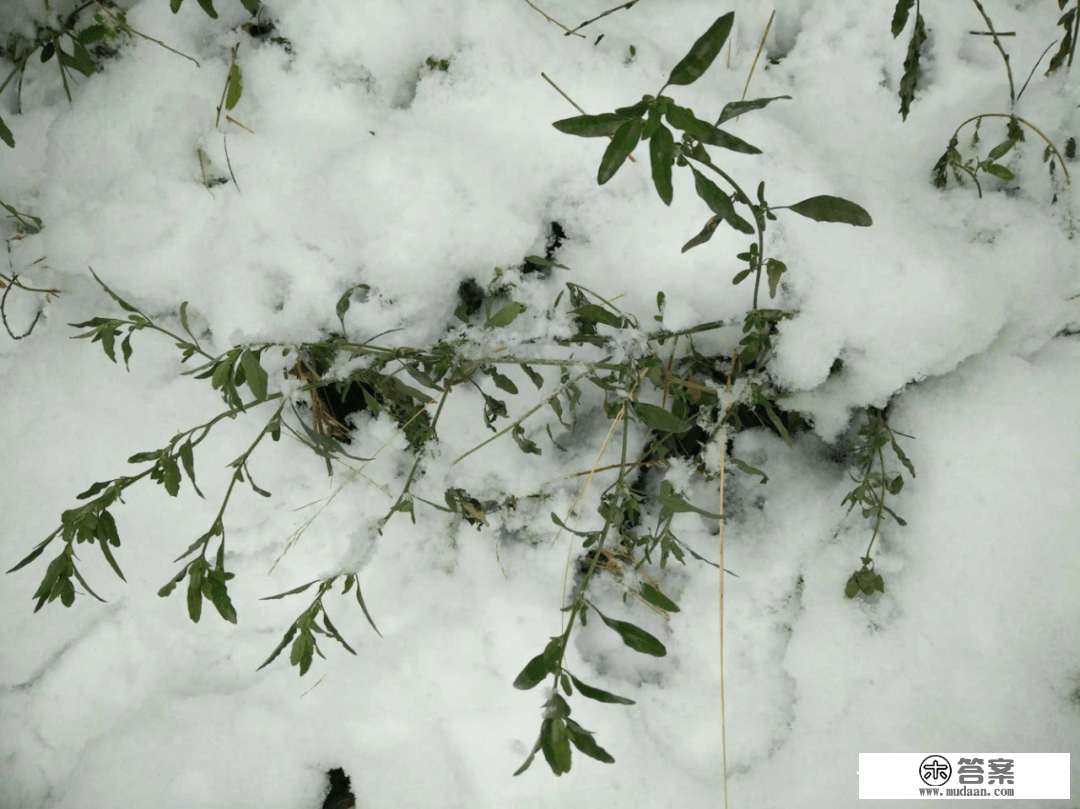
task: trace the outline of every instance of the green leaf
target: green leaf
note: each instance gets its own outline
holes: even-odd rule
[[[183,0],[170,0],[170,8],[172,13],[176,14],[181,6]]]
[[[501,308],[485,322],[484,328],[499,328],[507,326],[515,320],[525,309],[525,306],[515,301],[511,301]]]
[[[568,735],[566,729],[565,720],[561,718],[547,720],[547,734],[543,735],[542,750],[551,769],[557,777],[571,770],[571,753]]]
[[[780,436],[789,447],[793,447],[788,431],[782,421],[776,413],[769,402],[766,399],[762,404],[770,421],[777,430]]]
[[[623,323],[623,318],[619,315],[597,304],[589,303],[572,310],[570,314],[575,314],[591,324],[600,323],[616,328],[622,327]]]
[[[317,583],[319,580],[317,579],[295,588],[269,597],[265,597],[259,600],[273,600],[280,599],[284,597],[302,592],[309,588],[313,584]]]
[[[717,215],[709,219],[706,223],[701,232],[690,240],[681,248],[681,252],[684,253],[696,246],[708,242],[712,237],[718,225],[724,219]]]
[[[625,118],[638,118],[645,114],[646,112],[655,102],[653,96],[645,95],[642,100],[632,105],[624,107],[616,108],[615,114],[623,116]]]
[[[916,0],[897,0],[894,12],[891,29],[893,37],[896,38],[906,26],[910,11]]]
[[[666,649],[659,640],[644,630],[630,623],[608,618],[597,610],[605,624],[619,634],[625,645],[638,652],[658,657],[666,656]]]
[[[729,458],[736,466],[739,470],[746,474],[759,476],[763,479],[759,483],[764,484],[768,482],[768,476],[761,470],[751,466],[740,460],[730,455]]]
[[[126,578],[124,576],[109,547],[109,542],[104,538],[99,539],[99,546],[107,561],[114,571],[122,580],[126,582]]]
[[[534,384],[538,390],[542,388],[544,381],[542,376],[528,365],[524,363],[520,366]]]
[[[1012,149],[1016,142],[1016,141],[1010,138],[999,144],[990,151],[988,155],[988,160],[994,161],[1005,155],[1009,151]]]
[[[872,219],[866,210],[860,206],[843,198],[827,195],[820,195],[802,201],[793,205],[786,207],[798,214],[816,221],[842,223],[862,227],[872,226]]]
[[[689,85],[698,79],[710,66],[724,45],[733,25],[734,13],[730,12],[718,18],[696,42],[687,54],[672,71],[667,84],[680,85]]]
[[[290,654],[290,664],[294,666],[300,665],[300,675],[303,676],[310,667],[314,645],[314,637],[307,631],[302,631],[293,643]]]
[[[579,680],[571,674],[570,678],[574,685],[582,695],[588,698],[602,703],[631,705],[636,704],[633,700],[612,694],[584,683]]]
[[[542,723],[541,732],[530,754],[525,761],[513,774],[513,776],[518,776],[527,770],[533,761],[537,752],[540,752],[547,728],[547,724],[553,720],[545,719]]]
[[[138,453],[130,457],[127,461],[129,463],[141,463],[151,461],[157,461],[163,454],[165,450],[156,450],[152,451]]]
[[[381,634],[374,623],[367,608],[363,598],[358,577],[356,583],[356,596],[358,603],[361,608],[363,613],[375,632],[381,638]]]
[[[195,491],[200,497],[204,497],[196,484],[194,468],[193,448],[190,439],[181,445],[178,452],[185,471]]]
[[[785,95],[780,96],[756,99],[755,100],[730,102],[725,105],[716,123],[716,126],[745,113],[763,108],[775,100],[785,99],[790,100],[791,96]]]
[[[760,154],[761,150],[737,137],[699,119],[688,109],[671,104],[664,115],[672,126],[685,132],[701,142],[745,154]],[[704,162],[708,162],[708,155],[703,153],[700,158]]]
[[[512,395],[517,395],[519,392],[518,388],[510,378],[500,373],[496,370],[492,369],[491,377],[497,387],[502,390]]]
[[[630,121],[627,116],[615,113],[606,113],[598,115],[583,115],[556,121],[552,125],[562,133],[589,138],[611,136],[623,125]]]
[[[260,670],[271,663],[284,649],[294,637],[297,631],[297,625],[294,623],[283,637],[283,639],[272,653],[262,665],[256,670]]]
[[[732,285],[737,285],[747,278],[751,272],[749,268],[741,271],[734,276],[732,280]]]
[[[588,756],[605,763],[614,763],[614,758],[596,743],[591,732],[585,730],[571,719],[565,719],[567,733],[570,740],[579,751]]]
[[[93,484],[90,488],[76,496],[76,499],[81,500],[87,499],[107,488],[107,487],[111,485],[111,481],[99,482]]]
[[[691,167],[695,181],[695,189],[699,197],[704,200],[711,210],[723,218],[737,217],[733,204],[729,196],[722,191],[717,185],[695,168]]]
[[[217,579],[212,579],[212,601],[214,605],[223,619],[235,625],[237,622],[237,614],[229,596],[228,596],[226,584],[222,581]]]
[[[736,213],[733,202],[719,187],[695,168],[691,167],[695,180],[695,189],[699,196],[703,199],[713,212],[729,223],[735,229],[747,234],[751,234],[755,232],[752,225]]]
[[[671,412],[663,408],[653,405],[634,401],[632,408],[636,415],[651,429],[664,433],[683,433],[692,428],[692,423],[676,416]]]
[[[915,26],[904,63],[904,72],[900,84],[899,96],[901,100],[901,106],[899,111],[905,121],[910,109],[917,83],[919,67],[920,50],[926,39],[924,20],[921,14],[917,14]]]
[[[513,683],[514,687],[520,690],[530,690],[544,680],[547,676],[555,671],[561,651],[562,636],[550,640],[544,651],[529,661]]]
[[[857,573],[853,573],[846,582],[845,589],[845,594],[846,598],[851,599],[857,595],[859,591],[859,581]]]
[[[603,185],[612,178],[639,142],[643,126],[643,122],[639,119],[626,121],[617,129],[601,160],[598,172],[598,184]]]
[[[704,510],[693,505],[675,492],[670,482],[665,480],[662,484],[657,499],[665,510],[677,513],[694,512],[713,519],[723,519],[722,515]]]
[[[104,25],[98,24],[92,24],[78,33],[78,41],[85,46],[101,40],[106,36],[108,30]]]
[[[198,0],[199,5],[201,6],[205,13],[213,19],[217,19],[218,15],[212,4],[212,0]]]
[[[672,166],[674,162],[674,139],[670,130],[660,124],[650,140],[650,153],[652,178],[658,194],[665,205],[670,205],[673,198],[672,173]]]
[[[1006,167],[998,164],[990,163],[983,163],[982,168],[988,173],[1003,180],[1010,180],[1014,179],[1014,174]]]
[[[96,71],[96,66],[91,55],[79,40],[75,39],[73,42],[73,52],[72,67],[87,76],[93,75]]]
[[[241,357],[240,363],[245,375],[247,384],[257,401],[263,401],[267,395],[268,376],[265,370],[260,366],[258,354],[249,350],[245,350]]]
[[[203,601],[201,588],[202,582],[202,568],[197,564],[193,564],[189,570],[189,585],[187,595],[187,601],[189,616],[193,622],[198,623],[201,616],[202,602]]]
[[[779,260],[771,258],[767,260],[766,264],[770,298],[775,298],[778,286],[781,276],[786,270],[786,265]]]
[[[653,605],[669,612],[679,612],[680,610],[678,606],[666,596],[650,584],[646,583],[642,585],[640,593],[645,600]]]
[[[181,478],[181,474],[178,466],[175,460],[170,457],[165,457],[160,461],[162,473],[162,482],[168,494],[174,497],[178,495]]]
[[[891,439],[891,446],[897,457],[909,472],[911,473],[912,477],[916,477],[915,470],[912,463],[894,439]]]
[[[15,147],[15,141],[12,133],[8,127],[5,124],[1,116],[0,118],[0,137],[8,147],[13,148]]]
[[[533,264],[544,267],[554,267],[566,270],[569,270],[570,268],[562,264],[537,256],[526,256],[525,260]]]
[[[231,67],[228,80],[228,86],[225,104],[227,110],[232,110],[236,105],[240,99],[243,89],[243,76],[240,66],[234,61]]]
[[[259,11],[260,4],[260,0],[240,0],[246,10],[253,15]]]

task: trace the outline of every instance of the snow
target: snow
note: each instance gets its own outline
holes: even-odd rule
[[[453,328],[458,285],[542,253],[550,220],[568,235],[550,277],[505,275],[528,308],[513,325],[524,336],[567,336],[566,323],[542,315],[568,279],[604,296],[651,328],[660,289],[668,328],[743,316],[753,281],[730,285],[748,238],[722,226],[709,244],[679,253],[710,215],[678,169],[672,206],[657,201],[644,148],[604,187],[595,183],[604,142],[561,135],[550,122],[577,114],[540,75],[541,70],[591,114],[652,94],[718,13],[736,11],[731,47],[696,84],[668,92],[705,118],[739,97],[772,6],[742,1],[641,2],[568,37],[525,3],[274,0],[268,7],[292,50],[250,39],[240,3],[218,0],[215,21],[190,0],[173,16],[164,0],[129,4],[128,22],[202,64],[136,39],[65,98],[54,65],[30,59],[18,114],[10,88],[0,102],[18,148],[0,147],[0,199],[44,219],[44,231],[11,244],[11,264],[27,284],[62,288],[27,339],[0,338],[2,569],[13,567],[92,483],[128,472],[123,460],[223,411],[210,385],[180,376],[179,351],[159,334],[136,333],[129,374],[66,324],[122,314],[87,271],[173,331],[181,300],[214,353],[248,341],[311,341],[339,328],[333,305],[351,285],[372,286],[344,315],[349,337],[425,346]],[[1079,548],[1080,341],[1058,333],[1080,320],[1075,187],[1048,178],[1036,135],[1003,159],[1020,182],[934,189],[929,173],[957,125],[976,113],[1008,110],[1006,73],[975,9],[961,2],[923,9],[930,31],[917,98],[905,123],[895,111],[909,33],[890,37],[891,5],[776,0],[777,17],[746,97],[793,96],[727,125],[764,154],[721,153],[724,168],[751,192],[762,178],[773,206],[828,193],[855,200],[874,216],[870,229],[821,224],[780,211],[767,232],[767,251],[789,265],[774,305],[799,312],[781,325],[770,368],[814,429],[787,445],[763,428],[739,433],[733,455],[769,474],[768,484],[727,467],[725,548],[725,665],[727,757],[731,806],[856,807],[858,752],[963,751],[1080,752]],[[129,488],[116,512],[124,585],[91,548],[79,565],[107,605],[85,597],[32,614],[32,595],[53,552],[0,582],[0,809],[211,806],[305,809],[321,806],[329,767],[343,767],[362,807],[721,806],[718,584],[715,569],[689,559],[652,573],[682,609],[667,623],[604,579],[589,596],[609,616],[636,623],[668,646],[663,660],[632,652],[594,616],[572,635],[567,664],[581,680],[637,701],[628,707],[571,698],[574,716],[617,761],[606,766],[575,752],[572,772],[556,780],[541,757],[512,779],[536,740],[545,690],[515,691],[512,680],[557,630],[564,577],[582,548],[548,518],[567,515],[589,468],[619,462],[621,433],[598,455],[609,427],[597,389],[585,384],[576,428],[566,431],[547,407],[526,425],[544,454],[523,456],[509,435],[454,463],[489,435],[475,388],[451,395],[416,491],[436,504],[451,485],[487,502],[518,494],[518,509],[490,510],[482,532],[416,502],[417,523],[401,513],[376,532],[413,463],[391,418],[359,416],[353,454],[380,457],[359,475],[326,466],[287,436],[256,451],[249,466],[270,501],[238,485],[225,517],[236,627],[207,607],[198,625],[187,619],[182,591],[162,600],[156,592],[179,568],[171,560],[211,526],[230,476],[227,464],[251,445],[269,412],[220,423],[195,454],[201,501],[185,481],[176,500],[148,481]],[[856,512],[844,518],[856,410],[893,399],[890,418],[917,470],[895,502],[908,527],[887,526],[874,549],[888,592],[869,600],[842,597],[871,533]],[[379,639],[349,594],[323,601],[357,658],[330,642],[302,680],[285,656],[256,672],[310,596],[258,600],[335,573],[357,572]],[[1053,3],[985,4],[1011,55],[1017,90],[1056,29]],[[1080,89],[1065,69],[1047,80],[1041,67],[1016,108],[1058,144],[1080,133]],[[255,134],[214,118],[235,42],[245,90],[232,115]],[[674,531],[701,555],[716,559],[716,521],[680,513]],[[544,390],[502,365],[523,393],[507,400],[512,419],[558,388],[558,371],[540,364]],[[599,0],[543,0],[542,10],[571,26],[610,7]],[[713,511],[718,491],[682,465],[668,477],[694,503]],[[44,3],[6,0],[0,32],[31,32]],[[12,289],[4,311],[17,334],[33,319],[41,297]],[[591,531],[606,472],[596,477],[570,527]],[[295,392],[297,384],[273,349],[263,357],[274,389]],[[700,350],[730,353],[738,328],[694,339]],[[1002,118],[983,122],[979,155],[1003,138]],[[197,150],[204,152],[207,176],[229,178],[223,133],[236,182],[204,188]],[[519,344],[507,353],[564,358],[564,351]],[[639,453],[647,436],[634,427],[628,452]],[[447,72],[426,67],[427,56],[451,60]]]

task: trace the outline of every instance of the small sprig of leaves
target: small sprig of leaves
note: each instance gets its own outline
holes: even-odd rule
[[[357,654],[332,623],[323,603],[323,599],[339,576],[334,576],[323,580],[316,580],[276,595],[267,597],[261,600],[274,600],[301,593],[318,582],[319,588],[315,597],[307,609],[302,612],[285,633],[282,640],[259,669],[266,668],[291,642],[290,665],[298,667],[300,676],[307,673],[313,660],[313,654],[318,654],[320,658],[326,659],[318,646],[316,634],[334,639],[353,655]],[[345,574],[342,594],[348,593],[354,586],[358,603],[371,626],[378,635],[382,637],[370,616],[362,596],[357,574]],[[323,626],[318,625],[321,615]]]
[[[950,172],[958,184],[963,185],[965,175],[975,183],[980,199],[982,195],[982,187],[978,176],[980,171],[1006,181],[1015,179],[1015,174],[1010,169],[998,162],[1020,143],[1026,141],[1022,125],[1034,132],[1046,142],[1047,149],[1044,161],[1052,154],[1057,161],[1050,160],[1048,171],[1053,178],[1056,164],[1060,164],[1067,182],[1071,182],[1064,159],[1053,142],[1037,127],[1025,119],[1015,115],[1000,113],[986,113],[969,118],[958,127],[951,138],[944,154],[939,158],[932,171],[933,185],[940,189],[946,189]],[[979,139],[979,128],[984,118],[1006,118],[1008,122],[1004,139],[989,151],[986,158],[964,158],[959,149],[959,133],[968,123],[976,123],[976,128],[972,140],[972,147],[977,146]]]
[[[883,449],[888,445],[897,459],[914,478],[914,466],[897,442],[896,435],[902,435],[889,427],[884,411],[871,407],[867,413],[867,423],[857,432],[863,443],[856,449],[859,473],[850,477],[858,485],[843,498],[842,504],[849,504],[848,513],[857,506],[861,506],[863,518],[873,521],[873,533],[865,554],[861,557],[862,567],[850,576],[845,586],[845,596],[852,599],[861,592],[865,597],[884,590],[884,577],[874,571],[871,553],[873,545],[880,531],[885,515],[889,515],[900,527],[907,523],[886,504],[887,496],[898,496],[904,486],[904,477],[898,473],[891,474],[887,471]]]
[[[1058,50],[1051,59],[1047,70],[1044,75],[1048,77],[1058,70],[1064,64],[1071,69],[1078,39],[1080,39],[1080,0],[1076,0],[1071,8],[1063,13],[1056,25],[1065,29]],[[1059,11],[1064,10],[1071,0],[1057,0]]]
[[[906,28],[912,6],[916,12],[914,26],[903,66],[904,70],[900,83],[899,96],[902,102],[899,110],[905,122],[914,98],[917,85],[921,50],[927,38],[924,20],[920,12],[918,0],[897,0],[892,21],[891,30],[894,40]]]

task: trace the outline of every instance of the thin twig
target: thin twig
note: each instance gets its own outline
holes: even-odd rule
[[[556,84],[543,72],[541,72],[541,76],[561,95],[576,109],[583,115],[587,115],[587,113],[578,105]],[[637,162],[632,155],[629,155],[629,159],[633,162]],[[608,136],[609,140],[613,140],[613,136]]]
[[[224,117],[226,117],[227,122],[231,123],[236,126],[243,129],[251,134],[256,134],[254,130],[233,118],[228,114]]]
[[[994,36],[995,32],[969,31],[968,34],[975,35]],[[1007,36],[1015,36],[1017,32],[996,32],[996,36],[1002,37]]]
[[[1017,101],[1009,57],[1005,51],[999,40],[999,36],[995,31],[992,23],[979,0],[972,0],[986,23],[989,33],[993,38],[994,43],[1001,54],[1007,70],[1010,92],[1011,109]]]
[[[582,23],[572,30],[567,32],[565,35],[569,35],[594,22],[602,18],[620,10],[629,9],[635,5],[641,0],[628,0],[630,1],[607,10],[597,16]]]
[[[718,544],[719,584],[719,620],[720,624],[719,641],[720,689],[721,726],[722,779],[725,809],[728,807],[728,796],[726,750],[726,712],[724,666],[724,587],[725,571],[724,548],[724,520],[720,519],[719,524]],[[719,514],[724,515],[725,476],[725,470],[727,439],[726,425],[722,422],[720,428],[721,453],[719,479]]]
[[[17,336],[11,330],[6,318],[6,313],[5,308],[7,296],[12,288],[16,284],[12,283],[7,285],[3,294],[0,298],[0,318],[10,337],[15,340],[20,340],[29,335],[33,330],[40,317],[43,312],[43,308],[38,311],[34,319],[25,333]],[[13,276],[13,282],[17,280],[17,276]]]
[[[227,134],[223,134],[223,145],[228,167],[233,183],[237,187],[238,193],[241,193],[238,183],[233,172],[227,148]]]
[[[572,34],[584,39],[585,35],[575,33],[565,25],[549,16],[549,15],[536,6],[529,0],[524,0],[528,5],[547,20],[547,21],[556,25],[563,29],[568,34],[566,35]]]
[[[1017,95],[1017,102],[1021,98],[1024,91],[1028,85],[1036,69],[1050,49],[1057,43],[1057,39],[1045,49],[1033,66],[1026,81]]]
[[[1077,41],[1080,36],[1080,7],[1078,7],[1074,16],[1073,23],[1072,40],[1068,59],[1067,63],[1067,67],[1071,68],[1077,44]]]
[[[764,31],[756,54],[746,81],[744,87],[741,100],[745,100],[748,87],[755,69],[776,13],[774,8],[771,14]],[[739,121],[738,115],[735,120]]]
[[[111,17],[113,21],[119,24],[123,30],[140,37],[193,62],[197,67],[201,68],[200,64],[196,59],[173,48],[161,41],[147,35],[135,29],[125,22],[121,24],[117,17],[107,8],[99,2],[95,0],[94,4]]]
[[[227,73],[227,77],[222,92],[220,101],[217,107],[217,115],[215,121],[215,128],[219,126],[222,108],[224,107],[227,93],[232,81],[232,69],[235,64],[239,43],[231,49],[231,59]]]

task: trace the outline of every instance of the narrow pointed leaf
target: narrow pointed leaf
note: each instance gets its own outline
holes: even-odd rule
[[[556,121],[552,125],[561,132],[581,137],[603,137],[613,135],[624,124],[628,122],[628,116],[615,113],[606,113],[598,115],[583,115]]]
[[[619,634],[625,645],[638,652],[658,657],[666,656],[666,649],[659,640],[641,628],[627,622],[608,618],[597,611],[604,623]]]
[[[358,603],[370,625],[376,633],[381,638],[381,634],[374,623],[363,599],[361,589],[357,578],[356,587],[356,595]]]
[[[565,720],[567,734],[570,740],[579,751],[588,756],[605,763],[614,763],[614,758],[596,743],[591,732],[585,730],[570,718]]]
[[[229,84],[226,96],[226,110],[232,110],[240,99],[243,89],[243,75],[240,66],[234,62],[230,70],[229,77]]]
[[[624,122],[615,133],[602,158],[598,171],[598,184],[603,185],[612,178],[634,149],[639,141],[643,126],[643,122],[639,119]]]
[[[547,732],[542,738],[542,750],[553,773],[558,777],[571,770],[571,753],[569,741],[564,719],[548,719]]]
[[[490,317],[484,324],[484,328],[499,328],[507,326],[523,312],[525,308],[523,305],[515,301],[511,301]]]
[[[665,205],[670,205],[673,198],[672,173],[672,166],[674,162],[674,139],[670,130],[661,124],[652,137],[650,144],[650,151],[652,178],[658,194]]]
[[[862,227],[872,226],[872,219],[868,212],[860,206],[843,198],[827,195],[819,195],[787,207],[796,213],[819,222],[829,222],[842,223]]]
[[[911,8],[914,4],[915,0],[897,0],[891,26],[891,31],[894,39],[900,34],[906,26]]]
[[[684,253],[693,248],[709,241],[712,237],[717,227],[723,218],[717,215],[710,218],[703,228],[702,231],[681,247],[681,252]]]
[[[309,588],[313,584],[317,583],[320,580],[313,580],[305,584],[287,591],[269,597],[265,597],[259,600],[273,600],[280,599],[284,597],[302,592]]]
[[[780,96],[731,102],[725,105],[716,123],[716,126],[741,115],[745,113],[763,108],[775,100],[785,99],[790,100],[791,96],[785,95]]]
[[[0,116],[0,137],[8,147],[13,148],[15,147],[15,141],[12,133]]]
[[[640,592],[642,596],[647,602],[668,612],[679,612],[680,610],[676,603],[674,602],[650,584],[644,583]]]
[[[541,750],[544,736],[546,723],[552,720],[545,720],[542,725],[541,732],[531,752],[524,763],[512,775],[518,776],[527,770],[533,761],[537,752]]]
[[[672,71],[667,83],[675,85],[689,85],[698,79],[710,66],[721,50],[727,39],[733,25],[734,13],[730,12],[718,18],[696,42],[687,54]]]
[[[693,505],[675,492],[672,484],[668,481],[663,481],[657,499],[665,509],[678,513],[693,512],[714,519],[723,519],[722,515],[704,510]]]
[[[570,679],[581,694],[586,697],[602,703],[631,705],[636,704],[633,700],[619,696],[610,693],[586,684],[582,682],[572,675],[570,675]]]
[[[209,15],[212,19],[217,19],[218,15],[212,4],[212,0],[198,0],[199,4],[208,16]]]
[[[666,409],[650,404],[635,402],[632,407],[636,415],[649,427],[660,432],[682,433],[687,431],[693,426],[691,422],[676,416]]]
[[[240,364],[243,369],[247,385],[258,402],[266,399],[267,391],[268,375],[260,365],[258,355],[250,350],[245,350],[241,356]]]

